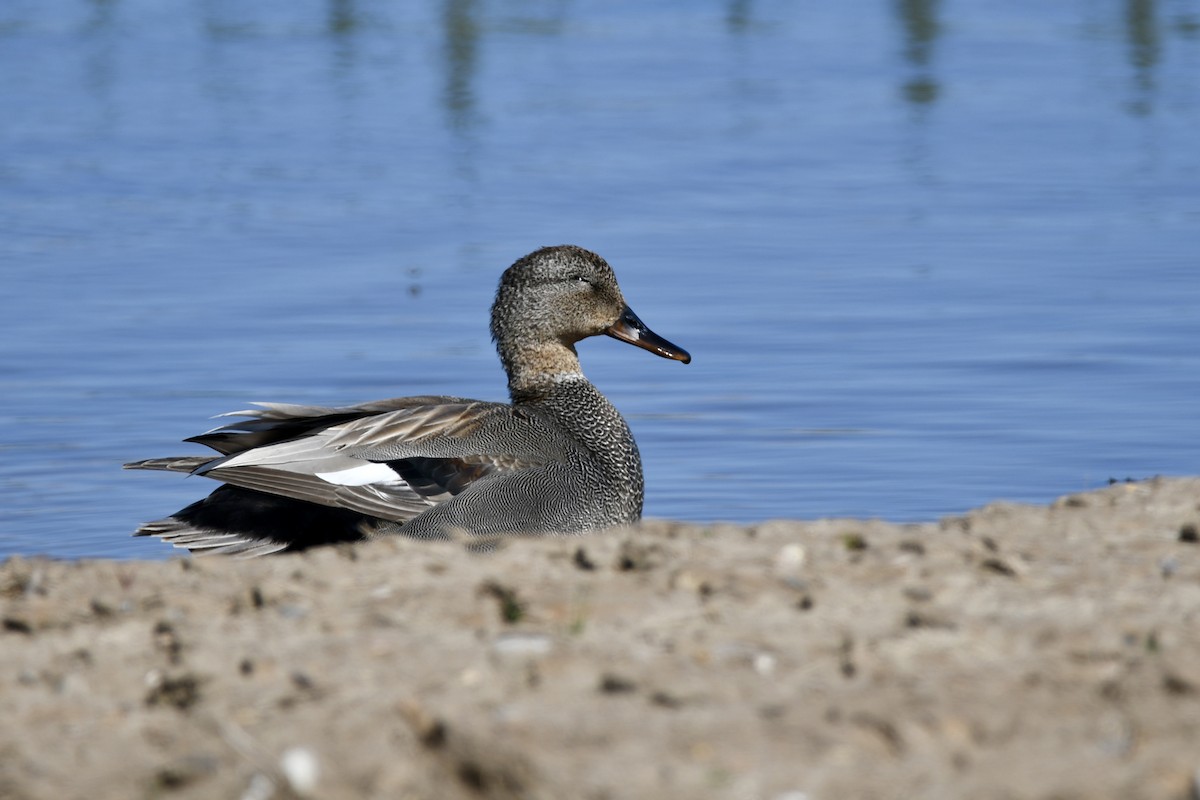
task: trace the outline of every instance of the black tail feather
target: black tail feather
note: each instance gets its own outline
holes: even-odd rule
[[[380,520],[346,509],[327,507],[231,485],[222,485],[205,498],[190,505],[165,519],[145,524],[136,530],[134,536],[153,536],[193,552],[218,553],[248,557],[286,550],[293,551],[326,544],[364,540],[368,531],[382,524]],[[142,466],[145,462],[137,462],[127,468],[164,469],[175,471],[191,471],[168,466]],[[155,462],[179,462],[183,459],[154,459]]]

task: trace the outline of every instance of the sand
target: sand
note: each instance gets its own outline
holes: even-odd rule
[[[395,539],[248,561],[187,557],[167,562],[8,560],[0,568],[0,798],[737,798],[779,800],[862,798],[1199,798],[1200,789],[1200,479],[1156,479],[1063,498],[1046,508],[1000,503],[939,523],[904,525],[862,520],[776,521],[752,526],[683,524],[661,521],[584,537],[510,540],[495,554],[472,554],[460,543],[424,543]]]

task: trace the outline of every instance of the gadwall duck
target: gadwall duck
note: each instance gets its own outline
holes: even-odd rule
[[[246,418],[186,440],[208,446],[222,455],[152,459],[126,464],[125,468],[174,471],[206,476],[224,483],[207,497],[162,520],[142,525],[134,535],[156,536],[180,548],[248,557],[394,533],[428,539],[449,537],[459,532],[493,538],[505,534],[576,533],[638,521],[643,507],[643,475],[639,452],[625,420],[582,373],[574,344],[587,337],[605,334],[686,364],[690,354],[650,331],[626,304],[611,268],[599,255],[572,245],[542,248],[518,260],[503,273],[492,310],[491,332],[508,378],[511,404],[438,396],[399,398],[337,408],[272,403],[226,415]]]

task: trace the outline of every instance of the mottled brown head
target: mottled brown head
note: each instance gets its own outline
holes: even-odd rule
[[[557,343],[573,351],[575,342],[590,336],[606,334],[649,350],[663,357],[689,363],[690,357],[686,351],[657,336],[642,323],[626,304],[611,267],[598,255],[572,244],[542,248],[518,260],[503,274],[492,311],[491,332],[506,366],[510,364],[515,350]]]

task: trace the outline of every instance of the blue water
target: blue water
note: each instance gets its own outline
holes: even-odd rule
[[[198,478],[120,471],[122,461],[197,451],[177,441],[211,426],[208,416],[261,400],[338,404],[423,392],[502,399],[504,383],[487,335],[487,309],[501,269],[538,245],[574,242],[600,252],[615,266],[631,305],[655,331],[693,352],[686,368],[604,338],[580,346],[586,371],[628,416],[647,463],[647,515],[700,521],[848,515],[923,520],[1001,499],[1039,502],[1119,478],[1200,472],[1200,1],[951,3],[928,0],[864,3],[447,0],[443,3],[5,0],[0,15],[0,553],[159,558],[173,551],[127,533],[202,496],[215,485]]]

